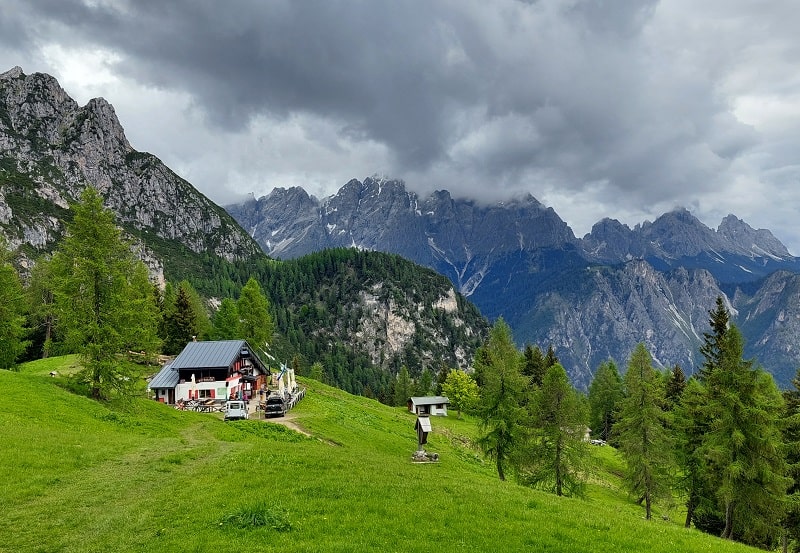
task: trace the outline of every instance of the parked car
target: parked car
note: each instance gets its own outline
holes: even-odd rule
[[[248,418],[247,403],[240,400],[230,400],[226,402],[224,413],[224,421],[233,420],[244,420]]]
[[[283,397],[277,394],[273,394],[268,397],[265,404],[265,417],[276,415],[279,416],[284,416],[286,412],[286,403]]]

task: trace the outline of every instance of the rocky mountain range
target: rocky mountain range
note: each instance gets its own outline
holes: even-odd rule
[[[111,104],[99,97],[80,107],[51,76],[39,73],[27,75],[17,66],[0,75],[0,247],[9,246],[23,271],[53,249],[64,233],[64,222],[71,218],[70,205],[88,185],[97,188],[123,228],[150,267],[155,279],[175,281],[187,279],[214,304],[224,297],[234,297],[250,276],[257,276],[273,303],[277,329],[275,348],[285,361],[300,353],[307,363],[330,362],[325,369],[328,381],[356,394],[369,387],[374,394],[387,393],[395,366],[405,363],[417,375],[425,365],[435,369],[445,362],[466,369],[487,328],[486,320],[444,277],[407,260],[371,251],[355,257],[337,252],[292,263],[271,260],[233,218],[151,154],[137,151],[131,146]],[[362,281],[354,282],[354,275],[364,274]]]
[[[800,364],[800,352],[795,344],[800,336],[800,302],[794,291],[800,283],[800,262],[769,230],[756,230],[731,214],[714,230],[682,208],[631,228],[613,219],[601,219],[585,237],[579,239],[558,215],[529,195],[489,206],[453,197],[445,190],[423,198],[407,190],[402,181],[368,178],[348,182],[333,196],[319,200],[300,188],[276,189],[264,197],[226,208],[271,257],[292,258],[329,247],[352,247],[396,253],[444,274],[491,319],[501,316],[512,326],[518,344],[552,345],[575,382],[586,387],[599,363],[611,358],[623,367],[635,344],[643,340],[660,366],[680,365],[690,374],[698,364],[698,346],[708,328],[708,312],[719,294],[725,298],[747,341],[747,354],[753,356],[783,384],[787,384]]]

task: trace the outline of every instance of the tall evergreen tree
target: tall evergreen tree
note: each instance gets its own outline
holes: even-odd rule
[[[666,494],[669,489],[669,470],[671,466],[671,442],[664,427],[663,392],[658,374],[652,366],[652,358],[643,343],[639,343],[630,358],[624,380],[625,388],[625,396],[621,404],[620,416],[615,428],[620,450],[627,466],[626,481],[632,493],[638,495],[645,504],[646,518],[650,519],[652,515],[652,503],[655,498]]]
[[[787,474],[790,479],[789,489],[787,491],[787,504],[786,515],[784,519],[784,551],[788,551],[790,544],[794,553],[800,553],[800,369],[792,381],[794,389],[784,391],[785,408],[783,432],[786,449]]]
[[[188,290],[182,283],[178,288],[174,305],[167,313],[165,319],[166,336],[164,340],[164,352],[169,355],[175,355],[181,352],[187,343],[197,339],[198,333],[197,315]]]
[[[714,486],[725,521],[722,537],[760,546],[773,546],[780,532],[780,522],[783,517],[782,504],[788,484],[786,477],[781,435],[778,422],[784,408],[782,398],[769,374],[752,368],[752,361],[743,360],[743,339],[735,325],[730,325],[719,344],[718,360],[706,377],[707,397],[710,424],[704,439],[704,448]]]
[[[9,261],[7,252],[4,244],[0,243],[0,369],[8,369],[14,366],[18,358],[26,349],[28,342],[24,339],[27,333],[25,325],[25,318],[26,304],[22,286],[16,271]]]
[[[520,355],[515,346],[511,330],[501,317],[492,327],[486,344],[480,348],[475,360],[476,370],[482,376],[484,383],[481,388],[480,413],[482,434],[479,438],[478,443],[486,455],[495,461],[496,467],[500,480],[505,480],[507,469],[525,438],[525,411],[522,405],[528,380],[520,373]]]
[[[400,370],[395,381],[394,394],[394,406],[406,406],[409,399],[413,393],[413,381],[410,376],[408,368],[404,364]]]
[[[682,394],[686,386],[686,380],[685,375],[680,366],[676,364],[668,375],[665,386],[665,395],[666,405],[669,410],[672,410],[679,402]]]
[[[67,226],[67,232],[52,259],[53,285],[58,328],[61,338],[68,348],[81,354],[85,369],[78,374],[78,379],[88,385],[92,398],[108,398],[113,392],[127,392],[133,381],[120,365],[117,356],[128,348],[147,350],[155,343],[156,321],[151,310],[142,310],[142,306],[152,301],[152,290],[141,287],[142,264],[132,252],[130,243],[122,237],[120,229],[116,226],[113,213],[103,208],[101,195],[91,186],[82,193],[80,202],[73,207],[74,218]]]
[[[709,317],[710,331],[703,334],[703,343],[700,348],[700,352],[704,359],[698,377],[703,382],[707,379],[710,373],[720,364],[722,355],[723,343],[730,324],[730,316],[721,296],[717,296],[715,304],[715,308],[709,312]]]
[[[242,289],[237,305],[240,320],[239,333],[250,345],[258,351],[266,350],[272,340],[273,324],[269,309],[269,303],[258,282],[252,276]]]
[[[676,483],[686,497],[686,510],[685,527],[689,528],[693,521],[697,528],[710,533],[721,531],[713,489],[710,484],[706,458],[703,448],[704,438],[710,423],[707,410],[707,400],[705,387],[695,377],[690,378],[681,394],[679,404],[674,408],[673,425],[675,436],[675,451],[676,463],[681,473]]]
[[[231,340],[240,338],[239,329],[239,315],[237,306],[235,301],[229,298],[224,298],[220,304],[212,319],[212,328],[210,336],[213,340]]]
[[[531,385],[537,388],[541,386],[548,366],[547,361],[539,346],[526,345],[524,352],[524,362],[522,370],[522,374],[530,379]]]
[[[590,426],[592,435],[609,442],[613,434],[613,428],[621,401],[623,397],[623,384],[622,379],[613,360],[608,360],[599,366],[590,385],[588,397],[590,408]]]
[[[585,438],[587,415],[585,403],[571,384],[563,367],[557,363],[547,369],[541,387],[534,392],[531,418],[533,430],[533,439],[523,455],[522,480],[527,483],[559,495],[583,496],[587,475],[587,463],[589,458],[588,443]]]

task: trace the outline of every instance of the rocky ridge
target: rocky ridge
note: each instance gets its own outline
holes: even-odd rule
[[[83,108],[69,97],[52,76],[39,73],[27,75],[18,66],[0,75],[0,177],[5,177],[3,192],[0,196],[0,225],[12,246],[27,245],[37,252],[51,248],[62,232],[61,223],[70,201],[75,201],[86,186],[95,186],[104,197],[106,206],[115,211],[120,222],[131,232],[151,232],[162,239],[176,241],[197,253],[209,251],[230,261],[258,252],[258,247],[225,212],[173,172],[152,154],[136,151],[129,143],[112,105],[102,98],[91,99]]]

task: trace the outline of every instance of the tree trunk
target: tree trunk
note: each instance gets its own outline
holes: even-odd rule
[[[651,496],[649,491],[645,493],[646,515],[646,519],[649,520],[651,519]]]
[[[497,462],[496,464],[499,478],[501,481],[505,481],[505,477],[502,465],[502,461],[500,457],[498,456]]]
[[[729,500],[726,504],[725,515],[725,526],[721,535],[722,538],[727,539],[732,539],[732,529],[733,507],[733,502]]]
[[[690,497],[687,501],[686,508],[687,506],[687,513],[685,521],[685,528],[690,528],[693,515],[695,508],[695,502],[694,498],[690,496]]]

